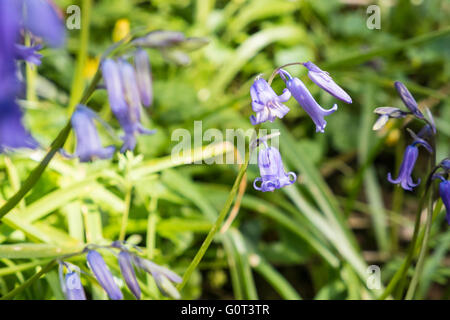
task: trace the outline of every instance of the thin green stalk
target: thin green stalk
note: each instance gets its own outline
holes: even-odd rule
[[[387,298],[392,292],[395,288],[399,281],[405,276],[414,256],[415,249],[415,245],[418,236],[420,224],[420,219],[424,202],[425,196],[421,198],[419,205],[416,215],[414,228],[413,235],[407,255],[405,260],[401,267],[397,271],[382,294],[380,295],[379,300],[383,300]]]
[[[147,236],[146,241],[147,251],[147,255],[148,259],[152,260],[154,258],[154,254],[156,241],[156,228],[157,214],[156,214],[158,199],[157,197],[152,197],[150,201],[150,206],[149,211],[150,211],[147,224]]]
[[[433,187],[431,187],[430,196],[429,194],[428,203],[427,218],[424,237],[415,271],[406,295],[405,300],[409,300],[413,299],[417,286],[420,277],[423,270],[424,263],[428,247],[429,237],[431,229],[433,217]]]
[[[73,112],[77,103],[81,99],[83,92],[84,87],[83,80],[83,74],[85,63],[87,59],[87,51],[89,40],[91,11],[92,5],[92,0],[82,0],[82,11],[80,44],[78,52],[76,66],[74,76],[72,83],[68,112],[70,116]]]
[[[245,173],[249,163],[249,154],[247,150],[245,161],[241,168],[230,192],[226,202],[219,215],[216,221],[212,227],[197,253],[183,276],[182,283],[178,285],[178,290],[181,290],[186,284],[192,274],[202,259],[217,232],[218,232],[220,228],[222,223],[226,216],[233,202],[239,188],[240,183]]]

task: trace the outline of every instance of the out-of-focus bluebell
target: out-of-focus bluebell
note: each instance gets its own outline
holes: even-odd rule
[[[132,257],[130,253],[124,250],[120,252],[118,256],[119,266],[123,277],[128,287],[135,297],[139,300],[141,295],[141,290],[136,277],[135,271],[133,265],[133,261]]]
[[[253,111],[256,112],[256,116],[252,115],[249,119],[253,125],[259,124],[268,121],[273,122],[277,117],[281,119],[289,112],[289,108],[282,103],[288,101],[291,96],[290,90],[284,89],[283,93],[279,97],[269,85],[265,79],[258,77],[254,82],[250,90]]]
[[[123,138],[124,142],[120,152],[134,149],[136,145],[136,134],[153,134],[155,130],[149,130],[143,127],[140,122],[140,114],[141,110],[140,97],[134,69],[128,62],[122,61],[119,63],[111,59],[106,59],[102,64],[102,71],[108,94],[111,109],[123,129],[125,134]]]
[[[25,6],[23,24],[33,35],[44,39],[44,41],[53,47],[60,47],[64,44],[65,38],[65,29],[63,21],[58,15],[54,6],[48,0],[23,0]]]
[[[424,115],[422,113],[419,109],[416,101],[412,95],[403,83],[396,81],[394,85],[403,102],[408,109],[418,118],[420,119],[424,119]]]
[[[115,146],[102,147],[102,145],[96,128],[94,123],[94,119],[98,118],[97,114],[85,106],[81,105],[78,105],[71,117],[71,124],[76,136],[76,150],[74,155],[66,155],[70,157],[78,157],[81,162],[88,162],[97,159],[108,159],[112,157],[115,150]]]
[[[15,46],[15,58],[19,60],[23,60],[36,65],[40,65],[41,61],[42,55],[36,52],[42,49],[42,45],[40,44],[34,46],[28,47],[23,45],[17,44]]]
[[[151,32],[144,36],[133,40],[133,44],[143,47],[156,48],[165,48],[173,46],[182,42],[186,39],[185,35],[181,32],[176,31],[160,30],[155,31]]]
[[[372,130],[378,130],[382,128],[387,122],[390,118],[402,118],[406,117],[407,114],[408,116],[408,112],[402,111],[401,109],[393,107],[379,107],[374,110],[375,115],[376,114],[380,116],[379,117],[373,126]]]
[[[141,258],[137,256],[134,256],[136,266],[142,269],[151,274],[155,281],[161,293],[174,299],[180,299],[181,297],[175,286],[170,282],[181,283],[182,279],[176,274],[170,270],[164,267],[158,265],[146,259]]]
[[[322,70],[312,62],[307,62],[302,64],[309,70],[308,75],[311,80],[318,86],[336,98],[350,104],[352,101],[351,97],[339,86],[335,83],[331,77],[328,72]]]
[[[3,152],[9,149],[28,148],[34,148],[38,146],[38,144],[31,135],[25,128],[22,123],[22,119],[23,117],[22,112],[14,99],[9,99],[0,100],[0,152]]]
[[[67,273],[65,277],[65,295],[67,300],[86,300],[86,296],[82,285],[81,282],[79,274],[75,271],[74,271]]]
[[[445,170],[447,171],[445,172],[450,172],[450,159],[445,159],[441,161],[440,166]]]
[[[123,299],[123,295],[121,291],[115,282],[113,276],[110,271],[100,253],[94,250],[89,250],[87,257],[87,261],[90,267],[96,278],[99,283],[107,293],[109,297],[113,300],[119,300]]]
[[[324,132],[327,123],[324,118],[324,117],[329,115],[333,113],[337,110],[337,103],[331,109],[327,110],[323,109],[315,100],[309,91],[300,79],[294,78],[285,70],[281,69],[280,71],[280,75],[285,82],[288,90],[290,91],[292,95],[300,105],[311,118],[316,126],[316,132]]]
[[[442,177],[441,176],[441,181],[439,185],[439,193],[442,200],[446,209],[446,216],[447,222],[450,226],[450,182]]]
[[[142,49],[138,49],[135,53],[134,61],[136,70],[136,78],[140,96],[141,101],[144,106],[147,107],[151,106],[153,101],[152,75],[150,61],[149,57],[146,51]]]
[[[261,177],[255,178],[253,185],[256,190],[264,192],[271,191],[281,188],[285,186],[293,184],[297,179],[296,174],[293,172],[286,173],[284,167],[280,154],[277,148],[273,147],[268,147],[264,141],[265,148],[259,150],[258,159],[258,164],[260,172]],[[256,185],[260,182],[260,186]]]

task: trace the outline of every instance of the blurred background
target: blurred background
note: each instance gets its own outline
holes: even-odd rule
[[[88,57],[83,66],[83,76],[87,85],[96,72],[100,57],[109,46],[137,28],[182,31],[188,36],[207,37],[210,43],[197,51],[161,53],[157,50],[149,50],[153,73],[155,102],[143,119],[145,126],[159,130],[154,136],[140,136],[134,155],[116,156],[114,161],[102,161],[86,164],[56,156],[38,183],[14,212],[4,218],[0,228],[0,244],[35,243],[77,248],[84,243],[108,243],[118,238],[125,208],[127,186],[132,186],[127,234],[128,241],[141,246],[147,256],[183,275],[223,206],[239,169],[238,165],[166,165],[176,141],[171,141],[171,132],[178,128],[193,130],[194,120],[203,120],[203,129],[250,129],[251,108],[249,90],[255,76],[262,73],[266,80],[275,68],[286,63],[312,61],[330,74],[352,97],[353,105],[339,104],[338,111],[326,119],[328,124],[324,134],[316,133],[314,124],[293,98],[286,104],[292,111],[284,118],[262,128],[281,129],[280,150],[285,166],[299,175],[299,181],[294,186],[271,193],[257,192],[251,185],[259,173],[257,165],[250,165],[247,174],[248,185],[237,217],[228,233],[217,236],[182,293],[183,299],[365,299],[378,295],[382,290],[367,290],[368,265],[379,265],[382,285],[386,285],[403,260],[411,237],[420,188],[408,193],[386,181],[387,172],[396,173],[410,138],[401,124],[393,120],[380,132],[373,132],[374,108],[384,106],[404,107],[393,86],[394,81],[403,81],[421,106],[431,107],[439,131],[438,160],[450,155],[450,127],[449,86],[450,68],[450,2],[445,0],[386,0],[382,1],[346,0],[230,0],[154,0],[93,0],[89,30]],[[27,80],[27,101],[23,100],[27,124],[40,144],[47,147],[69,119],[68,104],[80,41],[80,30],[69,30],[66,49],[43,49],[42,65]],[[433,225],[429,251],[416,299],[449,299],[450,233],[442,211]],[[36,267],[48,261],[48,255],[36,252],[28,256],[4,255],[0,262],[0,292],[4,294],[35,273]],[[43,153],[36,151],[1,157],[2,198],[8,199],[37,164]],[[58,299],[63,297],[58,284],[57,271],[52,271],[20,295],[26,299]],[[98,89],[87,104],[115,128],[120,127],[110,112],[106,91]],[[303,80],[322,107],[329,108],[337,101],[312,83],[302,68],[293,66],[286,69]],[[366,8],[373,3],[380,7],[380,29],[368,29]],[[422,152],[413,176],[423,178],[427,155]],[[82,280],[92,298],[105,298],[98,286]],[[54,0],[63,12],[74,1]],[[285,86],[277,77],[272,87],[280,94]],[[106,132],[102,132],[103,145],[115,143]],[[417,131],[421,127],[412,121],[407,126]],[[86,263],[75,259],[74,263],[86,270]],[[65,147],[71,151],[73,139]]]

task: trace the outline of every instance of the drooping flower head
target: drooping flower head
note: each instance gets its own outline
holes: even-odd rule
[[[135,59],[134,57],[136,72],[136,78],[140,96],[141,101],[144,106],[147,107],[151,106],[153,101],[152,76],[151,68],[150,63],[149,57],[146,51],[142,49],[138,49],[135,53]]]
[[[179,299],[181,298],[180,294],[176,288],[171,282],[181,283],[182,279],[176,274],[170,270],[164,267],[158,265],[146,259],[143,259],[135,255],[135,262],[137,266],[153,276],[154,280],[162,294],[163,294],[174,299]]]
[[[450,182],[447,180],[443,179],[442,175],[441,177],[441,181],[442,180],[439,185],[439,193],[442,200],[446,209],[446,216],[447,222],[450,226]]]
[[[324,132],[327,123],[324,118],[324,117],[329,115],[333,113],[337,110],[337,103],[331,109],[327,110],[323,109],[315,100],[309,91],[300,79],[292,77],[286,70],[280,69],[280,75],[285,82],[288,90],[290,91],[292,95],[300,105],[311,118],[316,126],[316,132]]]
[[[416,101],[412,95],[403,83],[396,81],[394,85],[400,97],[405,105],[416,117],[420,119],[424,119],[424,115],[422,113],[419,109]]]
[[[412,176],[412,172],[419,154],[418,146],[421,145],[425,147],[429,152],[433,152],[431,146],[424,140],[418,139],[406,148],[397,179],[393,179],[390,171],[387,178],[390,183],[395,184],[399,184],[405,190],[411,191],[420,184],[420,177],[416,183],[413,182]]]
[[[253,185],[256,190],[264,192],[271,191],[281,188],[285,186],[293,184],[297,178],[295,173],[293,172],[286,173],[284,167],[280,154],[277,148],[273,147],[268,147],[264,141],[265,148],[259,150],[258,159],[258,164],[260,172],[261,177],[255,178]],[[258,182],[260,184],[258,187]]]
[[[132,255],[127,251],[124,250],[119,253],[118,258],[120,270],[123,277],[128,287],[135,297],[139,300],[141,295],[141,290],[136,277],[135,271],[133,266],[133,262]]]
[[[94,119],[99,117],[93,111],[82,105],[78,105],[71,118],[71,124],[76,136],[76,153],[71,157],[75,156],[79,158],[81,162],[87,162],[97,159],[108,159],[112,157],[115,150],[115,146],[102,147],[102,145],[96,128],[94,123]]]
[[[119,63],[111,59],[106,59],[102,64],[102,71],[108,94],[111,109],[123,129],[125,134],[123,138],[124,142],[120,152],[134,149],[136,145],[136,134],[153,134],[155,130],[149,130],[143,127],[140,122],[140,116],[141,108],[140,97],[134,69],[128,62],[121,60]]]
[[[24,0],[25,7],[23,24],[33,35],[44,39],[44,41],[53,47],[60,47],[64,44],[65,38],[65,30],[63,22],[53,6],[46,0]]]
[[[67,300],[86,300],[86,296],[84,290],[82,286],[80,277],[79,272],[79,268],[69,263],[64,262],[60,260],[59,267],[59,278],[61,287],[64,294]],[[68,270],[68,271],[64,277],[64,270],[65,266]]]
[[[79,274],[75,271],[74,271],[67,273],[65,277],[65,295],[67,300],[86,300],[86,296],[82,285],[81,282]]]
[[[352,103],[351,97],[339,86],[335,83],[331,77],[328,72],[322,70],[312,62],[307,62],[302,64],[309,70],[308,75],[311,80],[318,86],[336,98],[341,100],[347,103]]]
[[[22,123],[23,114],[21,110],[14,99],[0,101],[0,152],[10,149],[27,148],[34,148],[38,146],[38,144],[31,135],[25,128]]]
[[[278,96],[270,86],[265,79],[258,77],[254,82],[250,90],[252,101],[252,108],[255,113],[256,111],[256,116],[252,115],[249,119],[253,125],[259,124],[268,121],[273,122],[277,117],[281,119],[289,112],[289,108],[282,103],[288,101],[292,94],[285,88],[282,95]]]
[[[87,261],[90,267],[96,278],[99,283],[107,293],[109,297],[113,300],[123,300],[123,295],[121,291],[115,282],[113,276],[110,271],[102,257],[101,254],[94,250],[89,250],[87,257]]]

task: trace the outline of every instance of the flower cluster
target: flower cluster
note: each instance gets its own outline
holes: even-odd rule
[[[252,108],[256,115],[251,115],[250,120],[253,125],[261,124],[267,121],[273,122],[277,118],[282,118],[291,110],[284,103],[288,101],[292,96],[308,114],[316,125],[316,132],[324,132],[327,123],[324,119],[324,117],[333,113],[338,109],[336,103],[330,110],[325,110],[320,106],[300,79],[294,78],[286,71],[279,67],[276,71],[284,81],[286,86],[281,95],[277,95],[266,80],[258,76],[249,90],[252,100]],[[264,192],[268,191],[272,191],[294,183],[297,179],[296,174],[292,172],[286,173],[281,158],[279,151],[274,147],[269,147],[265,141],[262,141],[265,148],[259,151],[258,162],[261,177],[255,179],[253,186],[256,190]],[[348,103],[352,103],[351,97],[341,88],[335,83],[328,73],[322,70],[311,62],[306,62],[301,64],[308,69],[308,76],[318,86],[336,98]]]
[[[180,299],[180,294],[171,282],[180,283],[181,279],[178,275],[166,268],[158,265],[146,259],[140,257],[129,250],[124,242],[115,241],[106,249],[118,249],[117,259],[122,276],[128,288],[138,301],[141,297],[141,289],[139,285],[135,270],[144,271],[151,274],[157,286],[163,295],[176,299]],[[95,248],[86,247],[87,255],[87,262],[89,267],[100,285],[112,300],[123,300],[123,294],[101,254]],[[79,268],[67,262],[61,261],[59,270],[61,286],[67,300],[86,300],[86,296],[81,283]],[[64,277],[64,268],[68,270]]]
[[[41,49],[43,45],[39,44],[28,47],[24,45],[24,40],[21,36],[23,30],[29,32],[32,42],[36,43],[42,39],[51,46],[58,47],[64,43],[65,38],[64,25],[52,5],[46,0],[0,0],[0,114],[0,152],[12,148],[35,148],[38,144],[22,124],[23,113],[16,101],[17,96],[21,90],[21,85],[17,76],[17,60],[25,60],[36,65],[40,64],[41,55],[36,52]]]
[[[389,172],[387,178],[390,183],[399,185],[405,190],[411,191],[421,183],[420,177],[415,183],[413,180],[412,175],[419,153],[419,146],[423,146],[430,154],[435,155],[435,136],[437,132],[431,112],[426,108],[427,119],[419,108],[417,103],[413,96],[404,84],[400,82],[395,82],[395,87],[401,99],[409,111],[404,111],[398,108],[392,107],[383,107],[375,109],[375,114],[380,115],[373,128],[375,130],[382,128],[390,118],[404,118],[411,114],[415,119],[426,122],[418,134],[407,128],[413,140],[406,148],[397,178],[394,180]],[[447,179],[450,171],[450,159],[444,159],[439,165],[434,168],[429,179],[440,181],[439,188],[439,193],[447,210],[447,220],[450,225],[450,183]],[[435,173],[441,169],[442,173]]]

